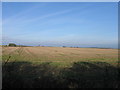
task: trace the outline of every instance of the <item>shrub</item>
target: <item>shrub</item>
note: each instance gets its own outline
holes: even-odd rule
[[[7,46],[16,47],[17,45],[13,43],[9,43],[9,45]]]

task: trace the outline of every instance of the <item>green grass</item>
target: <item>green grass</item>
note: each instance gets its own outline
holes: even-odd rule
[[[55,57],[56,58],[50,58],[43,56],[42,56],[38,58],[33,57],[31,58],[32,57],[17,54],[14,54],[10,55],[3,55],[2,57],[3,63],[6,61],[9,56],[11,56],[11,57],[9,61],[10,62],[16,61],[17,62],[24,61],[29,62],[35,64],[40,64],[46,62],[51,62],[53,66],[54,65],[60,67],[68,67],[66,66],[70,67],[74,62],[85,62],[83,61],[90,62],[97,62],[95,61],[101,62],[105,62],[110,64],[114,66],[117,66],[118,62],[118,59],[116,58],[73,58],[75,57],[69,58],[70,57],[60,56],[59,58]]]

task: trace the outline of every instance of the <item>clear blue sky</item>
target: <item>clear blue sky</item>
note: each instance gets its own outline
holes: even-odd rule
[[[68,3],[61,3],[51,3],[53,2],[47,3],[40,3],[42,2],[36,3],[32,3],[34,2],[28,3],[23,2],[9,3],[5,2],[2,4],[3,26],[3,44],[13,43],[25,45],[38,45],[61,46],[71,46],[92,47],[117,47],[118,37],[118,7],[118,3],[116,2],[100,2],[97,3],[93,2],[80,2],[72,3],[74,2]]]

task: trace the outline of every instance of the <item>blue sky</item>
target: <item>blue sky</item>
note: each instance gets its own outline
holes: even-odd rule
[[[118,7],[118,3],[116,2],[97,2],[99,3],[91,2],[70,2],[72,3],[66,2],[62,3],[64,2],[53,3],[53,2],[46,3],[38,2],[40,3],[26,2],[17,2],[15,3],[5,2],[2,4],[2,8],[3,38],[3,44],[13,43],[25,45],[35,45],[54,46],[70,46],[91,47],[112,47],[116,48],[117,47],[118,37]]]

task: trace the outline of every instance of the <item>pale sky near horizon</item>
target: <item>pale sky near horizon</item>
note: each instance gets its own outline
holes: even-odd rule
[[[51,2],[47,3],[48,2],[44,3],[38,2],[40,3],[26,2],[15,2],[17,3],[4,2],[2,5],[2,14],[3,34],[3,44],[14,43],[24,45],[35,45],[62,46],[71,46],[92,47],[111,47],[116,48],[118,43],[118,3],[116,2],[75,2],[77,3],[70,2],[72,3],[66,2],[61,2],[55,3]]]

